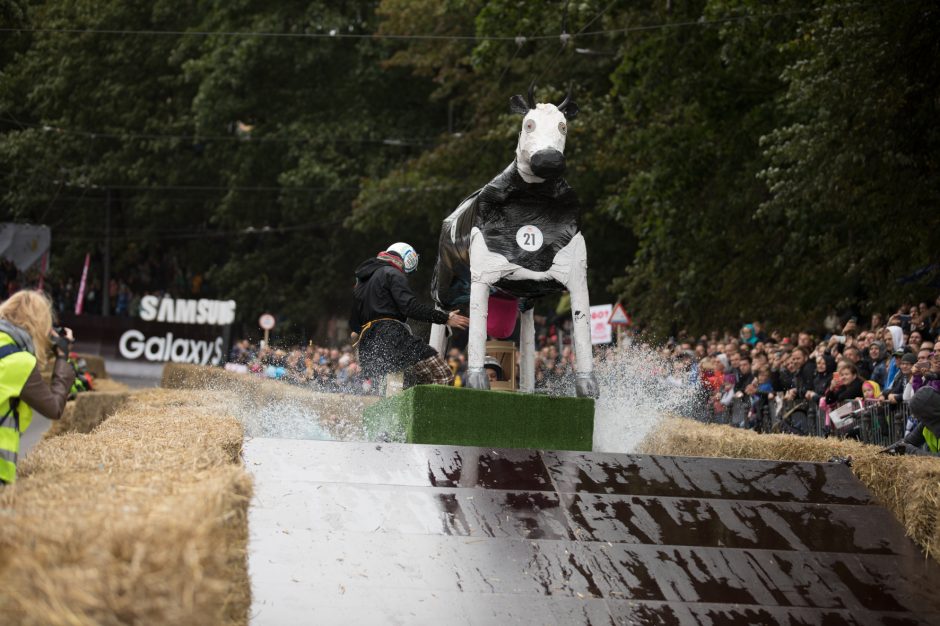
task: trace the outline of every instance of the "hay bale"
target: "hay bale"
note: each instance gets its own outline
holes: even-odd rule
[[[95,392],[107,392],[130,391],[130,387],[127,385],[110,378],[105,378],[103,379],[95,379],[93,382]]]
[[[61,418],[53,422],[45,435],[46,438],[56,437],[67,433],[89,433],[102,422],[124,406],[130,396],[127,391],[109,392],[96,392],[78,394],[74,400],[68,402]]]
[[[9,623],[52,624],[182,623],[187,624],[245,623],[250,605],[247,565],[247,510],[251,492],[250,479],[239,467],[226,467],[167,479],[166,473],[133,473],[91,472],[26,480],[0,497],[0,508],[14,512],[4,525],[11,530],[0,535],[0,573],[6,582],[0,593],[0,607]]]
[[[853,471],[883,505],[893,512],[910,537],[923,548],[928,555],[940,562],[940,457],[898,457],[879,454],[880,447],[860,443],[856,441],[780,434],[762,434],[721,425],[707,424],[681,418],[672,418],[650,433],[639,447],[639,451],[651,454],[823,462],[827,462],[833,457],[851,457]]]
[[[110,379],[106,369],[104,358],[98,355],[79,353],[78,357],[85,360],[87,369],[95,379]]]
[[[41,441],[21,463],[18,472],[21,477],[43,473],[60,473],[67,474],[78,471],[94,471],[104,468],[118,472],[147,470],[159,472],[168,470],[190,472],[239,462],[244,433],[237,419],[229,415],[219,415],[196,408],[179,409],[159,414],[146,407],[127,407],[101,424],[90,434],[67,434]]]
[[[44,440],[22,461],[17,483],[0,491],[0,513],[5,529],[0,535],[0,577],[12,583],[0,586],[0,612],[8,622],[29,624],[220,623],[247,624],[250,596],[247,566],[247,511],[252,483],[240,463],[242,428],[227,410],[224,393],[150,390],[130,394],[125,405],[87,434],[72,433]]]

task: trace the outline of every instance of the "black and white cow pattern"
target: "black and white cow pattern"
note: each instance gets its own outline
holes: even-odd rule
[[[571,295],[576,363],[576,391],[579,396],[598,397],[598,387],[593,371],[588,292],[586,278],[587,263],[586,246],[579,227],[579,206],[575,192],[562,177],[565,167],[564,151],[568,124],[579,110],[569,96],[561,104],[535,103],[531,87],[527,100],[518,95],[510,99],[511,111],[524,115],[514,162],[484,187],[465,199],[443,223],[437,264],[431,292],[440,309],[449,310],[469,302],[468,374],[464,385],[485,390],[490,386],[484,368],[488,303],[491,288],[527,300],[568,290]],[[522,313],[521,338],[520,386],[523,391],[534,392],[534,320],[531,305]],[[442,353],[446,339],[444,326],[434,325],[430,344]]]

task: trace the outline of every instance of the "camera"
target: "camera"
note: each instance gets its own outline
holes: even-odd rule
[[[54,326],[53,329],[54,333],[50,333],[50,337],[53,348],[58,348],[63,354],[67,356],[70,350],[70,342],[66,335],[66,328],[62,326]]]

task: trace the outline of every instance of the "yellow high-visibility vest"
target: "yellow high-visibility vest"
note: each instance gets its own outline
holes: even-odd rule
[[[940,438],[929,429],[927,427],[923,427],[922,433],[928,447],[931,452],[936,453],[940,450]]]
[[[0,358],[0,481],[7,483],[15,483],[16,473],[16,465],[20,443],[20,435],[31,425],[32,409],[26,404],[18,400],[20,394],[37,362],[36,357],[28,351],[19,350]],[[6,333],[0,331],[0,349],[15,344],[13,338]]]

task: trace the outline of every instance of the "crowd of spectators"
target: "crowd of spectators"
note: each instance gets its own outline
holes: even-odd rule
[[[347,344],[340,348],[329,348],[315,345],[311,342],[304,346],[296,346],[285,348],[253,343],[246,338],[235,342],[230,352],[226,369],[236,372],[257,375],[299,385],[309,385],[319,390],[359,394],[367,394],[373,391],[373,381],[362,376],[353,346]]]
[[[172,254],[162,258],[154,256],[136,260],[125,265],[127,269],[117,272],[108,282],[106,299],[103,283],[97,272],[87,279],[83,296],[82,309],[83,314],[98,315],[104,314],[107,299],[107,314],[112,316],[139,317],[141,300],[145,295],[197,298],[201,296],[205,288],[203,274],[185,269]],[[73,276],[59,277],[53,275],[47,282],[46,288],[58,313],[75,311],[80,284]]]
[[[18,291],[28,282],[30,277],[27,273],[20,271],[12,261],[6,258],[0,257],[0,301],[6,300],[9,296]]]
[[[141,257],[133,256],[121,263],[114,276],[107,281],[107,314],[114,316],[139,317],[141,300],[146,295],[192,298],[205,297],[206,284],[203,274],[189,270],[180,263],[174,255],[168,254],[162,257],[155,256]],[[38,264],[25,271],[20,270],[8,259],[0,258],[0,302],[20,289],[41,287],[51,297],[56,314],[75,311],[81,282],[70,273],[66,276],[57,270],[41,278]],[[83,294],[82,313],[92,315],[101,315],[105,313],[105,293],[99,267],[93,261]]]
[[[697,417],[760,430],[773,429],[802,434],[826,434],[839,430],[839,423],[829,418],[832,410],[853,401],[858,408],[879,407],[885,415],[901,411],[906,401],[921,387],[927,385],[940,390],[940,352],[934,346],[940,331],[940,297],[932,306],[925,302],[903,306],[887,317],[875,313],[866,324],[851,316],[846,322],[826,320],[827,332],[820,337],[809,331],[786,335],[775,331],[768,334],[759,322],[744,324],[736,336],[712,334],[695,338],[682,335],[670,341],[662,350],[664,356],[679,363],[683,375],[669,377],[673,384],[687,385],[697,390],[701,401],[696,411]],[[913,428],[909,420],[905,428]]]

